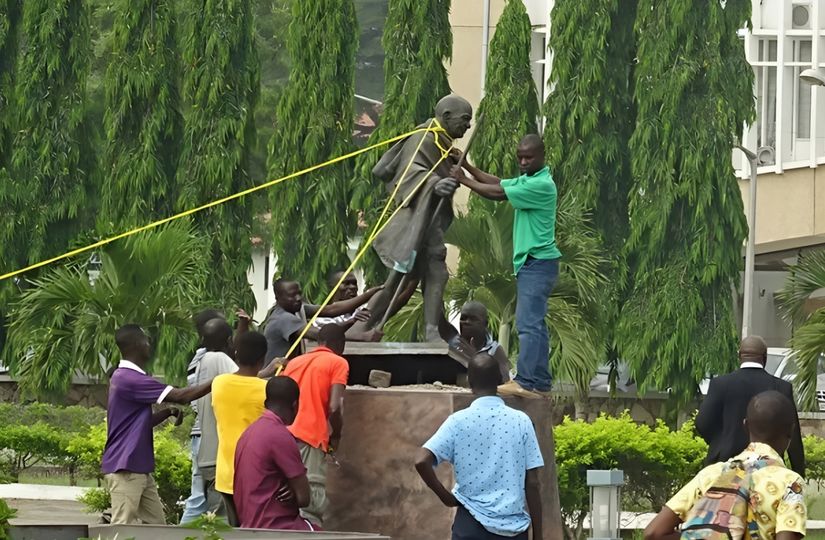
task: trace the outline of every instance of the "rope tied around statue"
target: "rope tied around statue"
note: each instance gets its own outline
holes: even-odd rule
[[[404,208],[408,206],[436,169],[455,149],[453,141],[437,118],[433,118],[428,123],[408,132],[318,164],[265,183],[212,201],[176,214],[66,252],[62,254],[1,275],[0,281],[11,278],[65,259],[68,259],[138,233],[143,232],[259,191],[302,176],[325,167],[347,160],[369,151],[394,143],[400,144],[412,137],[420,134],[415,150],[407,162],[402,174],[395,182],[393,189],[372,229],[346,271],[320,306],[322,308],[328,304],[343,280],[357,265],[363,256],[379,236]],[[438,149],[440,156],[413,187],[405,186],[405,180],[422,145],[428,138]],[[287,359],[295,350],[320,313],[320,309],[308,322],[298,337],[292,344],[286,355]],[[395,200],[398,204],[394,211],[386,217]],[[443,206],[443,198],[436,207],[436,215]],[[387,318],[386,313],[381,322],[380,327],[385,323]],[[397,202],[395,198],[403,194],[403,199]],[[463,162],[464,154],[457,163]],[[393,303],[398,292],[392,298]],[[469,128],[469,119],[466,127]]]

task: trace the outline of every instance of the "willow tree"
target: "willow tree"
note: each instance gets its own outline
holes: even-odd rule
[[[218,0],[207,2],[189,0],[184,5],[186,26],[183,37],[184,93],[187,108],[184,120],[184,135],[177,175],[179,189],[178,208],[182,210],[244,190],[252,185],[249,173],[251,152],[255,142],[254,111],[259,92],[259,63],[254,44],[252,0]],[[209,258],[211,262],[207,285],[207,293],[210,299],[230,309],[236,306],[253,310],[255,302],[247,277],[247,270],[251,264],[251,228],[253,216],[249,196],[211,208],[195,215],[194,220],[199,231],[211,239]]]
[[[289,27],[287,45],[291,61],[290,79],[277,105],[275,131],[269,145],[269,174],[274,178],[320,163],[352,150],[352,134],[355,57],[358,37],[353,0],[300,0],[292,3],[292,20]],[[273,221],[273,238],[280,274],[299,279],[308,295],[316,298],[324,291],[327,272],[348,265],[347,244],[355,222],[348,209],[352,168],[349,160],[327,167],[272,189],[270,199]]]
[[[175,187],[175,175],[182,125],[179,100],[177,51],[175,40],[175,12],[170,0],[118,0],[114,5],[113,49],[105,81],[106,106],[104,120],[106,143],[102,183],[103,205],[101,224],[105,231],[114,225],[116,231],[172,214],[178,193]]]
[[[521,138],[528,133],[536,133],[539,110],[538,98],[532,72],[530,59],[532,32],[530,20],[522,0],[508,0],[496,27],[494,36],[490,43],[485,84],[485,92],[477,111],[476,118],[483,117],[483,122],[476,124],[477,132],[470,157],[477,167],[500,177],[514,177],[518,170],[515,151]]]
[[[4,214],[0,224],[1,268],[10,269],[63,252],[90,223],[95,210],[87,195],[94,163],[89,137],[90,130],[85,121],[85,90],[90,58],[89,19],[86,2],[79,0],[27,0],[23,5],[22,36],[14,103],[16,129],[11,157],[10,176],[0,183],[0,201]]]
[[[15,75],[14,70],[18,47],[18,34],[20,18],[20,0],[1,0],[0,5],[0,183],[10,160],[11,140],[13,128],[13,109],[12,104]]]
[[[743,124],[754,121],[753,74],[736,31],[749,21],[751,0],[660,2],[653,0],[639,0],[636,26],[638,61],[635,72],[636,127],[630,141],[633,183],[629,203],[630,231],[627,245],[634,282],[623,307],[617,331],[620,354],[629,362],[641,387],[671,388],[682,400],[694,394],[697,382],[707,374],[725,371],[736,359],[736,334],[732,306],[732,285],[737,282],[742,265],[741,250],[746,228],[741,198],[731,163],[731,149],[740,135]]]
[[[11,157],[11,141],[13,137],[14,117],[12,104],[13,98],[15,75],[15,63],[17,58],[18,44],[17,40],[20,18],[20,0],[1,0],[0,5],[0,202],[5,202],[8,195],[3,186],[9,181],[9,168]],[[3,300],[13,290],[9,283],[0,282],[0,351],[2,351],[5,341],[5,308],[2,304]],[[0,241],[0,257],[4,258],[8,255],[2,247],[4,242]],[[0,238],[6,239],[7,230],[0,226]]]
[[[559,187],[561,206],[575,205],[584,210],[580,220],[566,221],[576,228],[587,228],[596,232],[605,263],[601,270],[608,278],[607,286],[600,289],[596,306],[590,306],[588,317],[600,330],[600,358],[615,363],[616,355],[612,348],[613,330],[620,308],[623,286],[627,273],[623,247],[628,234],[627,200],[631,182],[629,145],[634,123],[632,67],[635,53],[634,25],[637,1],[601,0],[585,3],[575,0],[560,0],[555,3],[551,16],[553,27],[549,45],[553,53],[553,63],[549,83],[553,89],[544,106],[546,122],[544,137],[553,176]],[[573,232],[558,228],[557,233],[560,238]]]
[[[368,140],[371,145],[407,132],[434,115],[434,108],[439,99],[450,93],[445,64],[452,56],[452,30],[449,20],[450,0],[389,0],[387,17],[382,42],[385,54],[384,63],[384,92],[383,109],[378,126]],[[351,207],[353,211],[362,213],[367,223],[372,227],[388,195],[383,184],[372,176],[372,169],[387,147],[363,154],[357,161]],[[386,270],[371,250],[365,268],[370,277],[384,280]]]

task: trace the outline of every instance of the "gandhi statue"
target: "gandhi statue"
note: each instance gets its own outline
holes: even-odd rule
[[[401,209],[376,238],[373,246],[389,273],[383,289],[369,301],[370,320],[353,325],[352,331],[357,332],[378,329],[408,301],[418,282],[422,286],[427,341],[439,340],[438,326],[443,314],[443,294],[448,276],[444,235],[453,218],[452,198],[458,185],[450,175],[450,169],[457,163],[458,157],[455,152],[442,159],[443,155],[449,151],[454,139],[461,138],[471,126],[473,108],[464,98],[450,94],[439,101],[435,109],[435,119],[424,122],[419,128],[431,127],[435,130],[415,134],[397,143],[384,154],[372,171],[374,175],[384,181],[395,202]],[[427,181],[416,189],[425,177]]]

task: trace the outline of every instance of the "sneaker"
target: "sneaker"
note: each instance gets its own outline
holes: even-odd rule
[[[541,394],[524,388],[515,381],[512,380],[497,387],[497,393],[502,396],[516,396],[531,399],[539,399],[545,397]]]

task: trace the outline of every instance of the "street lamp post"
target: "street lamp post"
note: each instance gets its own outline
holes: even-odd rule
[[[757,155],[753,152],[740,145],[735,146],[742,151],[748,159],[750,168],[749,203],[749,217],[748,238],[746,246],[746,255],[744,277],[743,311],[742,326],[742,339],[749,336],[752,320],[752,313],[754,282],[755,254],[756,208],[757,186]]]

